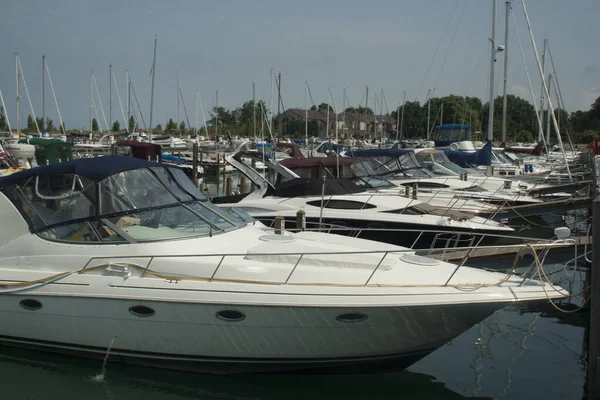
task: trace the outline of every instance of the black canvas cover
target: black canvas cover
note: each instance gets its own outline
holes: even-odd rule
[[[323,193],[323,183],[325,186],[324,196],[337,195],[345,195],[365,192],[366,190],[358,186],[348,179],[344,178],[313,179],[301,178],[296,178],[276,185],[273,191],[272,189],[266,194],[278,197],[291,197],[314,196],[321,196]]]

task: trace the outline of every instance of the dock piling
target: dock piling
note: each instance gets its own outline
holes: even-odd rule
[[[193,181],[197,188],[198,186],[198,143],[194,142],[193,145],[192,161],[193,173]]]
[[[283,217],[284,216],[276,216],[274,220],[274,233],[276,234],[283,235],[285,227],[285,221]]]

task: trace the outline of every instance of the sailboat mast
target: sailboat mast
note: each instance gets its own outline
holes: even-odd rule
[[[45,128],[45,60],[46,56],[44,54],[42,57],[42,133],[46,132],[45,131],[44,126]]]
[[[431,89],[428,89],[427,98],[428,107],[427,112],[427,131],[426,136],[427,140],[429,140],[430,132],[430,93]]]
[[[255,84],[256,83],[252,82],[253,110],[253,133],[255,141],[256,142],[257,141],[256,128],[256,109],[255,90]]]
[[[511,1],[507,0],[505,3],[506,8],[505,17],[505,26],[504,49],[504,66],[503,89],[503,100],[502,123],[502,137],[501,142],[504,147],[506,143],[507,125],[507,89],[508,67],[508,52],[509,30],[509,21],[511,6]]]
[[[93,89],[92,84],[93,74],[93,70],[90,70],[90,119],[89,117],[90,125],[90,133],[94,132],[93,131],[92,129],[93,123],[92,109],[93,99]]]
[[[16,84],[16,114],[17,119],[16,120],[16,124],[17,134],[21,133],[20,132],[20,104],[19,85],[20,75],[19,77],[18,62],[18,53],[14,53],[15,57],[15,62]]]
[[[381,122],[382,128],[380,131],[380,142],[382,145],[383,141],[383,137],[385,129],[385,124],[383,111],[384,97],[384,93],[382,88],[381,90],[380,102],[380,106]]]
[[[328,100],[327,107],[326,126],[326,136],[328,140],[329,138],[329,117],[330,109],[331,95],[331,91],[329,87],[328,89]]]
[[[130,88],[129,75],[128,70],[125,71],[126,89],[126,111],[127,115],[126,126],[125,130],[129,133],[130,107]]]
[[[550,143],[550,133],[551,119],[549,114],[550,110],[548,107],[548,112],[546,116],[546,143]],[[548,94],[550,98],[552,87],[552,81],[553,75],[549,73],[547,81],[548,89]]]
[[[397,111],[396,109],[397,114],[396,123],[396,140],[400,139],[399,138],[399,132],[400,114],[400,105],[397,105]]]
[[[552,101],[549,94],[548,88],[545,83],[542,66],[540,62],[535,41],[532,30],[531,25],[525,4],[524,0],[520,0],[522,5],[524,14],[527,24],[531,41],[536,59],[536,63],[542,80],[542,85],[548,100],[549,118],[551,117],[556,134],[557,140],[562,152],[565,163],[565,167],[570,180],[572,177],[570,170],[569,163],[568,163],[560,134],[560,130],[553,111]]]
[[[109,65],[109,120],[109,124],[108,129],[111,130],[113,121],[112,118],[112,65]]]
[[[179,78],[178,71],[176,71],[176,94],[177,114],[177,124],[179,127],[180,119],[180,109],[179,90]]]
[[[281,138],[282,134],[282,127],[280,114],[281,94],[281,73],[278,73],[277,87],[278,93],[277,115],[277,118],[279,122],[278,127],[278,133]]]
[[[215,108],[215,140],[217,140],[218,136],[218,90],[216,91]]]
[[[546,38],[543,41],[543,48],[541,66],[542,81],[541,86],[540,107],[539,112],[540,116],[540,120],[543,121],[544,115],[544,101],[545,97],[544,86],[545,62],[545,55],[548,42]],[[541,124],[538,129],[538,141],[542,140],[543,132],[543,128]]]
[[[368,108],[369,90],[368,86],[366,86],[365,103],[365,112],[364,110],[365,118],[365,132],[366,132],[365,136],[367,136],[368,132],[367,127],[368,129]]]
[[[342,115],[344,131],[348,132],[347,131],[346,122],[346,88],[344,88],[343,91],[343,100]],[[346,136],[343,131],[344,137],[345,140],[346,138]],[[337,121],[337,116],[336,119]]]
[[[401,115],[400,126],[400,130],[399,132],[401,136],[403,133],[403,129],[404,113],[406,101],[406,91],[404,91],[403,98],[403,103]]]
[[[376,128],[377,122],[376,118],[377,106],[377,93],[375,93],[374,96],[374,103],[373,118],[374,116],[373,123],[373,137],[376,141],[377,137],[377,126]]]
[[[490,73],[489,98],[488,128],[488,135],[487,139],[490,143],[493,139],[493,127],[494,105],[494,71],[495,67],[496,47],[496,14],[497,2],[496,0],[492,0],[492,21],[491,44]]]
[[[305,85],[305,145],[309,144],[308,143],[308,83],[306,80]]]
[[[149,142],[152,142],[152,132],[153,128],[152,124],[153,114],[154,92],[155,82],[156,57],[157,43],[157,39],[155,37],[154,46],[154,50],[152,70],[152,74],[151,95],[150,113],[149,122]]]

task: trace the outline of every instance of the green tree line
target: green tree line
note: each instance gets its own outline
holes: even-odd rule
[[[476,97],[450,95],[445,97],[433,98],[422,104],[417,101],[409,102],[388,114],[395,122],[403,115],[401,138],[423,138],[428,136],[427,126],[430,134],[437,124],[467,124],[471,126],[474,139],[486,139],[487,133],[489,104]],[[218,134],[236,136],[254,136],[255,122],[257,135],[269,136],[269,125],[274,136],[304,137],[306,129],[304,119],[292,116],[284,111],[270,122],[268,109],[264,101],[248,100],[240,107],[232,110],[221,107],[214,107],[209,113],[210,118],[199,131],[200,135]],[[579,110],[568,114],[565,110],[555,109],[555,116],[562,134],[571,133],[574,143],[586,143],[600,136],[600,97],[598,97],[587,111]],[[535,141],[538,135],[539,125],[534,106],[526,100],[514,95],[507,95],[507,141],[528,142]],[[186,126],[184,121],[176,122],[170,117],[165,124],[157,124],[152,132],[176,135],[185,135],[194,133],[196,129]],[[44,120],[29,115],[23,132],[36,133],[38,128],[47,132],[58,132],[62,130],[49,117]],[[494,140],[501,141],[502,111],[502,99],[499,95],[494,101]],[[325,123],[310,120],[308,126],[308,136],[319,136],[319,132],[325,132]],[[360,107],[349,107],[345,110],[347,114],[373,114],[372,108]],[[132,115],[126,127],[129,132],[144,130]],[[0,105],[0,131],[8,131],[7,117],[4,109]],[[310,108],[321,112],[324,120],[328,109],[332,109],[326,102]],[[119,121],[113,121],[111,132],[124,132]],[[99,131],[99,125],[95,117],[92,121],[92,131]],[[546,130],[547,115],[541,115],[541,125]],[[550,123],[551,139],[556,138],[554,124]],[[395,133],[392,126],[388,126],[388,136],[394,137]],[[335,121],[331,121],[330,131],[334,126]]]

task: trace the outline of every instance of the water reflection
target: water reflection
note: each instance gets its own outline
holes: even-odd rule
[[[237,375],[206,375],[115,364],[108,364],[103,382],[95,382],[92,378],[99,373],[102,364],[97,361],[74,359],[61,356],[14,349],[4,349],[0,358],[0,374],[2,381],[11,385],[0,385],[0,398],[12,399],[21,398],[36,399],[59,398],[65,399],[78,398],[84,393],[86,400],[105,399],[113,400],[142,398],[147,400],[216,399],[327,399],[337,398],[350,399],[390,398],[429,399],[462,399],[466,397],[451,390],[432,376],[426,374],[406,371],[396,373],[357,375],[337,375],[259,374]]]

